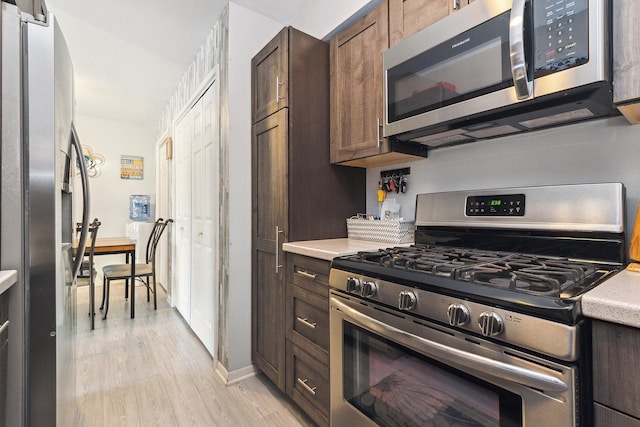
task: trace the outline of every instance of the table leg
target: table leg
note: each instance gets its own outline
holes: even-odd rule
[[[125,279],[125,300],[127,300],[129,295],[129,279]],[[129,264],[130,262],[130,252],[126,252],[125,254],[125,258],[126,264]],[[134,259],[135,261],[135,256]]]
[[[132,320],[134,318],[135,298],[135,249],[131,254],[131,302],[130,300],[131,308],[131,316]]]
[[[89,295],[90,300],[89,311],[91,330],[95,330],[95,285],[93,277],[92,264],[89,273],[90,274],[89,281],[89,289],[90,297]]]

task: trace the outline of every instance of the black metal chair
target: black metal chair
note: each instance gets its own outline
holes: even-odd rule
[[[146,264],[135,264],[135,270],[134,275],[136,279],[140,279],[145,285],[147,289],[147,301],[150,302],[150,292],[153,292],[154,305],[154,309],[157,309],[156,285],[156,276],[155,261],[157,245],[165,229],[173,220],[159,218],[155,223],[149,238],[146,249]],[[103,267],[103,296],[100,310],[104,310],[103,319],[106,319],[109,307],[109,302],[110,280],[125,280],[131,278],[131,264],[114,264]],[[131,284],[131,293],[135,292],[135,280]],[[151,291],[151,279],[153,282],[153,288]],[[135,263],[135,260],[130,261]]]
[[[77,277],[80,278],[90,278],[90,273],[94,272],[93,268],[93,264],[90,264],[87,256],[83,256],[83,260],[79,271]],[[76,240],[79,239],[80,234],[82,230],[82,222],[77,222],[75,228],[76,236]],[[97,217],[96,219],[93,221],[97,221]],[[89,224],[90,228],[92,224]]]
[[[96,217],[90,225],[88,230],[90,238],[89,253],[87,259],[82,262],[81,272],[86,268],[85,276],[80,276],[80,272],[78,277],[85,277],[89,279],[89,313],[92,331],[95,327],[94,317],[95,319],[95,281],[96,271],[94,265],[94,254],[96,241],[99,228],[101,226],[101,222]],[[87,267],[84,266],[86,262]]]

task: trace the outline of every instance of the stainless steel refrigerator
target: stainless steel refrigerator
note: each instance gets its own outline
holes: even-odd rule
[[[73,424],[74,410],[75,368],[74,364],[76,311],[76,291],[75,280],[82,258],[71,251],[75,230],[72,214],[73,197],[82,197],[84,203],[83,216],[84,230],[88,228],[88,180],[84,172],[82,189],[71,188],[76,170],[84,171],[84,159],[74,126],[74,87],[72,63],[67,45],[53,15],[45,13],[36,17],[22,13],[16,6],[2,2],[2,184],[0,229],[2,246],[0,254],[0,268],[18,270],[19,280],[11,291],[9,313],[11,324],[9,335],[7,425],[42,426]],[[86,242],[86,233],[81,236],[78,253],[82,255]]]

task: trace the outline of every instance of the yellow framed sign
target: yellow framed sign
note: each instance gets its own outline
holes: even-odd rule
[[[143,157],[137,156],[121,155],[121,179],[128,179],[143,180]]]

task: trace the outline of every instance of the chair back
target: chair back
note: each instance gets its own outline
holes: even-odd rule
[[[89,256],[92,260],[94,253],[97,235],[100,225],[101,227],[101,222],[96,218],[95,218],[92,223],[89,224],[89,235],[91,242],[89,249]]]
[[[150,235],[147,243],[146,252],[146,263],[155,263],[155,256],[158,243],[165,229],[174,220],[170,219],[164,220],[163,218],[159,218],[155,223],[152,231]]]

